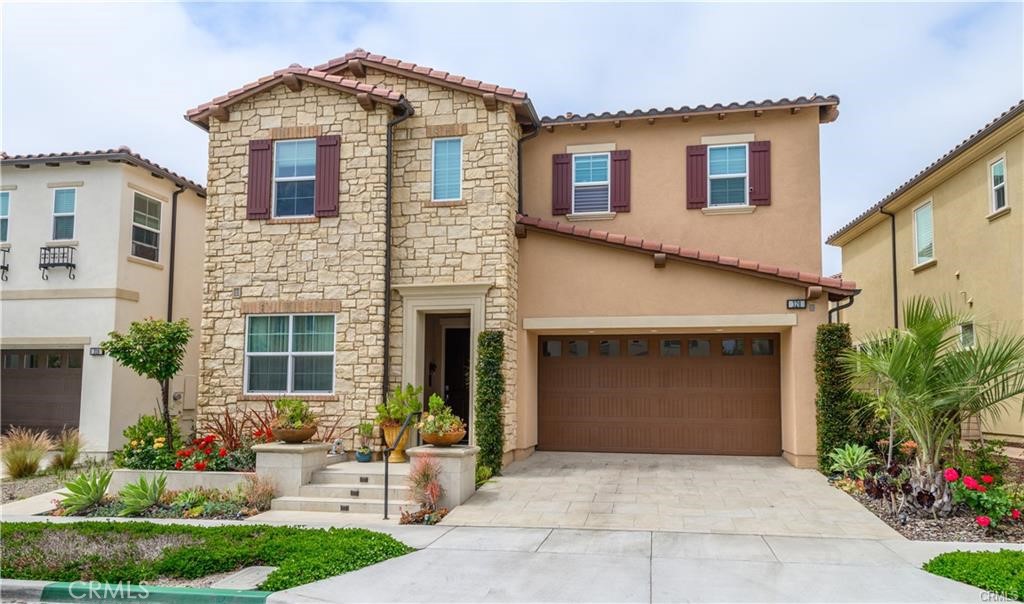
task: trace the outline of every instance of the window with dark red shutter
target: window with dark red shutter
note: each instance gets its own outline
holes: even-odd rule
[[[317,137],[315,184],[315,215],[319,217],[337,216],[339,203],[340,171],[340,137],[335,135]]]
[[[692,145],[687,147],[686,154],[686,189],[687,209],[698,209],[707,207],[707,145]]]
[[[273,163],[272,140],[251,140],[249,146],[249,160],[247,194],[247,219],[267,219],[271,217],[272,180]]]
[[[611,162],[611,211],[616,212],[630,212],[630,170],[631,156],[629,150],[616,150],[610,152]]]
[[[554,154],[553,159],[552,190],[552,215],[565,215],[571,213],[572,199],[572,154]]]
[[[770,205],[771,194],[770,155],[770,141],[754,141],[749,143],[749,170],[750,186],[749,201],[750,205]]]

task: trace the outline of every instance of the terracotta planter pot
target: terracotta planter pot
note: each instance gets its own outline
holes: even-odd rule
[[[421,435],[423,441],[436,447],[449,447],[461,441],[467,433],[464,426],[457,430],[442,434],[422,432]]]
[[[317,424],[303,427],[298,429],[273,426],[273,434],[275,438],[289,444],[296,444],[304,442],[311,438],[315,433],[317,429]]]
[[[400,442],[396,443],[397,436],[401,429],[401,424],[395,424],[391,425],[381,425],[387,445],[394,448],[388,458],[389,463],[403,463],[408,461],[405,451],[411,429],[407,429]]]

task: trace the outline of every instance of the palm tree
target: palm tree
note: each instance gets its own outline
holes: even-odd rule
[[[970,316],[956,311],[948,302],[938,302],[925,298],[913,298],[904,305],[904,327],[873,335],[861,346],[844,354],[844,360],[854,383],[874,397],[873,403],[890,410],[895,421],[919,445],[909,474],[914,497],[908,498],[911,506],[937,514],[946,514],[952,510],[951,494],[942,476],[944,451],[958,440],[961,423],[984,412],[998,415],[1006,411],[1010,401],[1024,393],[1024,336],[991,334],[968,349],[960,346],[958,326],[972,321]]]

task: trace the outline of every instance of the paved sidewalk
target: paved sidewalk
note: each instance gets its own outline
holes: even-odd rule
[[[347,574],[272,595],[267,602],[427,602],[722,602],[983,602],[981,590],[920,571],[920,563],[943,551],[997,549],[999,544],[966,544],[852,539],[572,529],[457,527],[439,535],[420,551]],[[1024,549],[1021,545],[1003,545],[1015,549]]]

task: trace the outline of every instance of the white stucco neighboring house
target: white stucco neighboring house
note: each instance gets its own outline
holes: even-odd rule
[[[122,147],[108,150],[32,155],[0,155],[0,354],[0,423],[6,431],[12,424],[58,431],[63,426],[78,426],[86,443],[86,453],[105,454],[123,445],[122,431],[142,414],[156,411],[160,390],[154,382],[143,379],[100,352],[98,347],[111,331],[125,331],[132,322],[149,317],[187,319],[198,333],[202,291],[204,209],[206,193],[204,187]],[[174,403],[185,421],[194,416],[199,345],[195,336],[188,347],[184,368],[172,384]]]

